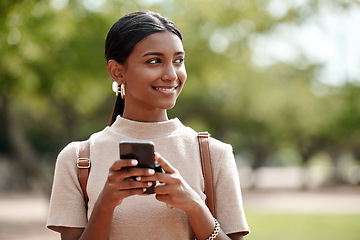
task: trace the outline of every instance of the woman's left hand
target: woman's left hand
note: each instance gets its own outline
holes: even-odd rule
[[[152,181],[160,181],[162,184],[157,185],[154,190],[156,195],[156,199],[165,203],[168,207],[182,210],[187,214],[190,224],[196,235],[200,239],[205,239],[213,232],[215,223],[210,211],[202,200],[198,193],[193,190],[180,174],[178,170],[172,166],[169,162],[158,153],[155,153],[155,159],[161,166],[164,172],[164,173],[157,172],[151,176],[145,176],[141,177],[141,181],[149,182]],[[216,239],[242,239],[241,233],[228,236],[221,230]]]
[[[156,199],[163,202],[167,204],[168,208],[176,208],[188,212],[201,205],[204,205],[204,203],[200,197],[188,184],[182,177],[177,169],[176,169],[164,158],[158,153],[155,153],[155,159],[161,166],[164,172],[164,173],[157,172],[153,176],[141,177],[141,181],[158,181],[163,183],[156,186],[154,190],[156,195]]]

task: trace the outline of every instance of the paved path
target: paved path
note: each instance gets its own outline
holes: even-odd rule
[[[243,194],[245,210],[256,211],[303,213],[327,213],[331,214],[344,213],[353,213],[360,214],[360,188],[347,188],[330,188],[319,191],[271,190],[261,190],[256,191],[244,190]],[[48,201],[47,196],[26,194],[15,194],[11,195],[0,195],[0,240],[51,240],[60,239],[59,235],[45,228],[45,224],[47,215]]]
[[[270,190],[252,191],[244,190],[243,194],[245,210],[247,209],[253,211],[281,212],[300,213],[342,214],[351,213],[360,214],[360,187],[344,187],[338,188],[329,188],[316,191],[314,190],[305,191],[289,190]]]
[[[14,194],[12,195],[0,195],[0,240],[51,240],[60,239],[59,234],[50,231],[45,228],[45,223],[47,216],[48,201],[46,196],[29,194]]]

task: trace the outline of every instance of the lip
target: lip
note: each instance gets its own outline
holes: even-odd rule
[[[155,87],[152,87],[154,90],[162,93],[170,94],[175,93],[178,88],[178,86],[159,86]]]

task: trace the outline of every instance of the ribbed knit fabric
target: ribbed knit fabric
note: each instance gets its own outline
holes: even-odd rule
[[[168,160],[180,173],[185,180],[201,197],[205,202],[204,187],[204,182],[202,174],[199,147],[196,132],[182,124],[177,118],[168,121],[152,123],[138,122],[118,117],[114,124],[95,134],[90,137],[91,151],[90,149],[91,167],[87,188],[89,199],[88,217],[90,216],[97,198],[103,187],[108,175],[109,169],[115,160],[119,159],[119,141],[131,140],[153,141],[155,145],[155,150]],[[154,195],[147,196],[134,196],[127,198],[115,210],[109,239],[154,239],[158,240],[165,239],[195,239],[186,215],[183,211],[175,209],[168,210],[165,203],[157,201]],[[51,229],[57,231],[59,226],[84,228],[87,223],[87,214],[85,210],[82,192],[77,177],[76,163],[78,152],[78,142],[72,142],[61,151],[58,157],[56,165],[47,226]],[[221,225],[222,230],[226,233],[241,232],[248,233],[249,229],[245,217],[243,208],[238,174],[231,146],[210,137],[210,149],[214,172],[217,218]]]

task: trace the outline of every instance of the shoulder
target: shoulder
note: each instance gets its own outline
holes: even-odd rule
[[[220,155],[225,153],[223,152],[231,153],[232,155],[232,146],[229,144],[217,139],[213,137],[211,137],[211,133],[209,133],[210,135],[209,140],[209,144],[211,155],[212,157],[214,154],[214,157]],[[182,136],[189,140],[192,139],[192,141],[198,141],[198,134],[201,133],[196,131],[190,127],[183,125],[182,125],[180,129],[179,127],[175,134],[176,135]]]
[[[77,142],[73,141],[75,142],[71,142],[64,147],[60,152],[58,155],[56,163],[56,169],[64,169],[62,170],[69,169],[67,170],[72,169],[76,167],[76,163],[78,154],[78,147],[80,143],[81,142]]]
[[[73,164],[75,160],[75,164],[77,159],[78,158],[80,149],[80,145],[86,142],[90,144],[96,139],[96,138],[97,133],[92,135],[90,135],[92,136],[88,139],[80,141],[73,141],[67,144],[59,153],[57,159],[57,165],[65,165],[69,164],[73,165]]]
[[[232,154],[232,149],[233,149],[231,145],[227,143],[221,141],[215,138],[211,137],[210,138],[210,142],[209,140],[210,148],[211,150],[217,152],[222,153],[227,152],[231,152]]]
[[[100,131],[94,133],[90,135],[91,136],[87,139],[73,141],[67,144],[59,153],[57,161],[64,161],[67,159],[72,159],[77,158],[79,151],[79,147],[81,143],[87,141],[93,146],[94,142],[100,141],[105,138],[110,135],[109,131],[109,127],[106,127]]]
[[[214,138],[210,138],[210,152],[213,165],[215,172],[220,171],[224,171],[224,170],[228,171],[235,168],[236,170],[236,165],[235,158],[233,153],[233,149],[232,145],[223,142],[219,140]]]
[[[78,142],[70,142],[61,150],[58,156],[58,161],[64,161],[62,160],[72,158],[76,155],[77,151],[77,148]]]

